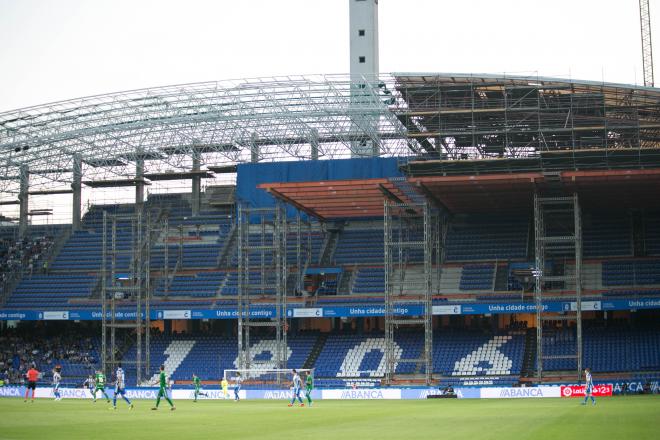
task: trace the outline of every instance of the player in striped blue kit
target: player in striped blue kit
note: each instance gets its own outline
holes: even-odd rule
[[[58,401],[62,399],[59,389],[61,380],[61,366],[57,365],[53,371],[53,377],[52,381],[53,387],[53,394],[56,398],[54,400]]]
[[[126,396],[125,387],[125,374],[120,364],[115,373],[116,377],[115,386],[115,390],[113,398],[113,407],[110,409],[116,410],[117,408],[116,404],[118,395],[121,395],[124,400],[128,403],[130,409],[132,410],[134,406],[131,402]]]
[[[298,399],[301,407],[305,406],[300,395],[302,387],[302,381],[297,371],[292,369],[293,377],[292,383],[293,387],[293,393],[291,401],[287,406],[292,407],[295,402],[296,398]]]
[[[585,398],[581,405],[586,405],[589,398],[591,398],[593,405],[597,404],[593,395],[593,381],[591,373],[589,368],[585,368]]]
[[[243,380],[240,373],[236,372],[236,376],[234,379],[235,386],[234,387],[235,400],[236,402],[240,400],[239,394],[241,387],[242,382]]]

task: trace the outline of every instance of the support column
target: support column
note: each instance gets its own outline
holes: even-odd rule
[[[318,130],[316,129],[312,129],[311,131],[310,138],[311,156],[311,160],[318,160],[318,152],[319,142],[318,138],[319,138]]]
[[[82,168],[82,160],[81,155],[78,153],[73,156],[73,180],[71,186],[73,192],[72,199],[72,230],[75,231],[80,230],[81,226],[81,207],[82,203],[81,194]]]
[[[143,183],[144,175],[144,158],[141,156],[139,156],[136,161],[136,192],[135,196],[136,212],[142,211],[144,203],[144,181]]]
[[[257,144],[257,140],[258,136],[256,132],[253,132],[251,136],[250,142],[251,160],[252,163],[256,163],[259,162],[259,145]]]
[[[200,210],[201,198],[201,178],[197,176],[192,176],[192,215],[195,216],[199,215]],[[192,168],[193,172],[200,171],[200,157],[201,153],[197,149],[193,149],[192,158],[193,163]]]
[[[29,179],[29,168],[27,164],[21,164],[19,170],[20,188],[18,198],[20,203],[19,208],[19,237],[22,238],[26,235],[28,224],[28,201]]]

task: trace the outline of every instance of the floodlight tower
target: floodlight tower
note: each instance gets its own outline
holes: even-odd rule
[[[350,64],[350,72],[352,84],[351,97],[351,106],[357,116],[353,117],[352,131],[356,134],[365,133],[374,133],[378,121],[377,117],[370,117],[368,109],[374,104],[373,89],[377,87],[379,70],[378,47],[378,0],[349,0]],[[353,157],[362,157],[379,156],[379,141],[365,134],[364,139],[354,140],[351,144],[351,152]]]
[[[649,0],[639,0],[640,18],[642,48],[642,52],[644,86],[650,87],[654,87],[653,59],[652,54],[652,45],[651,24],[650,17]]]
[[[379,74],[378,23],[378,0],[349,0],[350,6],[350,72],[352,77],[371,76],[375,76]]]

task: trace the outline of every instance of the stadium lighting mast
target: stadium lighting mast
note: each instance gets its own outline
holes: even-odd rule
[[[639,0],[640,20],[641,33],[642,51],[644,86],[650,87],[654,87],[653,59],[652,52],[652,40],[650,15],[649,0]]]

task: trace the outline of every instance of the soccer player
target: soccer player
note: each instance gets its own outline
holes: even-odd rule
[[[53,387],[53,394],[55,397],[54,401],[58,401],[61,400],[61,396],[59,390],[61,379],[61,366],[57,365],[53,371],[53,377],[52,381]]]
[[[223,377],[221,384],[224,399],[228,399],[229,398],[228,391],[228,382],[226,379],[226,377]]]
[[[292,407],[296,399],[298,399],[301,407],[305,405],[304,404],[300,395],[301,390],[302,386],[302,381],[299,375],[295,369],[292,370],[293,376],[292,384],[293,386],[293,393],[291,401],[287,406]]]
[[[164,397],[170,405],[173,412],[176,408],[172,401],[167,394],[167,384],[168,386],[166,374],[164,370],[164,365],[160,365],[159,382],[159,391],[157,397],[156,406],[151,408],[153,410],[157,410],[160,403],[161,398]]]
[[[97,370],[95,376],[95,387],[92,393],[93,397],[93,402],[96,402],[96,395],[98,391],[101,391],[103,396],[105,396],[107,402],[109,403],[110,399],[105,390],[106,377],[101,370]]]
[[[200,378],[193,373],[192,377],[192,381],[194,386],[194,402],[197,402],[197,398],[199,394],[203,396],[208,397],[208,394],[206,393],[201,392],[201,382]]]
[[[243,380],[240,373],[238,372],[237,371],[237,375],[234,379],[235,384],[234,389],[234,393],[235,397],[234,401],[236,401],[236,402],[240,400],[239,393],[241,386]]]
[[[313,388],[313,378],[311,372],[307,374],[305,383],[306,385],[305,393],[308,403],[309,406],[312,406],[312,400],[311,395]]]
[[[584,373],[585,371],[585,398],[581,405],[586,405],[589,398],[591,398],[593,405],[597,404],[593,395],[592,396],[593,390],[593,381],[591,373],[589,368],[585,368]]]
[[[95,382],[93,376],[90,375],[83,383],[83,387],[87,387],[89,389],[90,393],[93,393],[95,386]]]
[[[115,410],[117,409],[116,403],[118,394],[125,400],[129,406],[129,410],[132,410],[134,407],[130,400],[126,397],[125,386],[125,374],[120,364],[116,371],[115,392],[113,398],[113,405],[112,409]]]
[[[36,368],[36,364],[32,363],[31,368],[27,371],[26,376],[28,382],[25,394],[24,402],[27,402],[29,390],[32,390],[31,399],[31,403],[35,402],[34,401],[36,386],[40,373]]]

